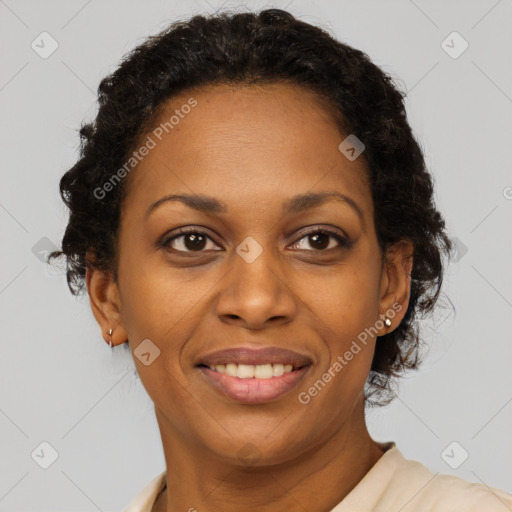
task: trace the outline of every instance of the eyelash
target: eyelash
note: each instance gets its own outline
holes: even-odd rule
[[[308,236],[318,234],[326,234],[336,239],[339,243],[338,247],[320,250],[299,249],[299,251],[312,252],[328,252],[334,249],[348,248],[351,246],[351,242],[337,232],[326,228],[314,228],[302,233],[293,246]],[[174,235],[171,237],[164,237],[158,244],[159,247],[167,250],[171,250],[177,253],[186,254],[201,253],[205,252],[204,250],[196,251],[186,251],[170,249],[170,244],[174,241],[188,234],[197,234],[205,237],[216,243],[207,233],[197,228],[191,227],[185,227],[178,230],[179,234]]]

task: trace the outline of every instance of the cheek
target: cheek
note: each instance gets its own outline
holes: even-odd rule
[[[146,391],[157,407],[167,409],[183,410],[186,406],[187,395],[184,391],[183,377],[180,362],[180,356],[183,346],[190,335],[188,318],[185,314],[183,301],[163,283],[152,278],[151,274],[141,272],[138,276],[127,279],[121,295],[122,315],[129,342],[130,349],[137,372]]]
[[[363,258],[356,257],[357,264],[348,264],[340,268],[339,272],[319,281],[319,280],[307,290],[309,305],[322,321],[331,339],[335,337],[341,340],[343,345],[347,338],[355,337],[366,328],[373,324],[378,316],[380,302],[379,297],[379,276],[374,265],[364,262]]]
[[[318,319],[317,330],[326,343],[328,350],[328,360],[323,360],[322,371],[328,373],[326,380],[332,381],[331,387],[335,388],[339,386],[347,390],[347,386],[356,389],[364,384],[371,365],[376,339],[375,323],[379,318],[379,267],[375,257],[360,254],[355,257],[342,268],[337,276],[323,282],[324,287],[321,294],[319,289],[310,295],[311,303]]]
[[[119,269],[120,294],[123,320],[129,339],[141,341],[146,338],[158,340],[163,340],[166,334],[193,306],[200,298],[200,290],[194,292],[194,288],[187,287],[182,278],[161,262],[159,257],[154,254],[143,254],[130,244],[130,240],[127,240],[121,253]]]
[[[162,323],[168,322],[172,320],[170,313],[166,320],[162,313],[166,309],[169,313],[174,310],[173,304],[169,302],[169,298],[162,296],[162,291],[159,286],[155,286],[153,282],[144,275],[131,276],[129,279],[123,279],[120,273],[121,292],[120,297],[121,301],[123,322],[129,339],[137,343],[146,338],[157,339],[159,331],[164,327]]]
[[[179,387],[183,377],[180,358],[184,347],[193,334],[194,330],[204,317],[205,297],[214,284],[208,279],[191,282],[165,264],[156,264],[147,257],[138,260],[136,253],[131,253],[131,257],[120,261],[119,273],[120,289],[121,313],[125,330],[130,341],[130,347],[137,370],[146,389],[152,397],[162,392],[162,386],[172,388]],[[139,353],[145,348],[141,343],[148,339],[158,348],[154,352],[158,355],[150,365],[145,365],[139,357]],[[152,344],[145,343],[152,349]]]

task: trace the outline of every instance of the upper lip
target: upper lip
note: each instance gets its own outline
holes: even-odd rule
[[[254,365],[275,364],[291,364],[296,369],[312,364],[311,358],[296,352],[287,349],[276,347],[266,347],[258,349],[254,349],[245,347],[237,347],[218,351],[207,354],[199,358],[197,365],[216,366],[216,365],[233,363],[238,364]]]

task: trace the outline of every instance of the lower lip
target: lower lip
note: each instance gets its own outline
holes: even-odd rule
[[[297,370],[285,373],[281,376],[264,379],[249,378],[245,379],[234,377],[218,372],[212,370],[207,367],[199,367],[202,373],[213,386],[219,390],[226,396],[236,401],[243,403],[252,403],[252,404],[269,402],[278,398],[291,390],[298,385],[311,366],[307,366]]]

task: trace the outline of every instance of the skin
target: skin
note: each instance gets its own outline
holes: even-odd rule
[[[167,466],[167,487],[153,511],[246,511],[332,510],[357,484],[384,453],[370,436],[365,423],[363,393],[377,339],[371,336],[360,352],[305,406],[296,399],[299,392],[306,391],[345,353],[361,331],[375,324],[395,304],[402,306],[389,327],[383,326],[378,336],[397,328],[409,302],[412,246],[406,241],[389,248],[384,259],[377,242],[373,217],[373,205],[362,156],[351,162],[337,149],[344,137],[322,101],[312,92],[288,84],[240,86],[215,85],[187,91],[163,105],[155,125],[167,119],[192,96],[198,103],[138,165],[129,177],[128,193],[122,206],[117,283],[109,272],[88,268],[86,280],[92,310],[106,341],[111,327],[113,345],[128,341],[140,379],[154,403]],[[311,357],[313,364],[299,386],[271,403],[243,405],[220,394],[194,365],[201,354],[241,345],[286,347]],[[356,202],[362,213],[362,221],[350,205],[337,200],[295,214],[282,214],[282,203],[298,193],[337,191]],[[229,208],[226,213],[203,213],[176,202],[166,202],[144,218],[149,205],[170,193],[202,194],[216,198]],[[181,236],[166,249],[156,245],[165,234],[176,235],[181,226],[200,227],[209,237],[195,253],[189,237]],[[303,233],[305,226],[329,227],[347,235],[353,245],[341,248],[334,237],[324,238],[325,250]],[[148,367],[132,353],[148,337],[162,351]],[[249,264],[235,250],[250,235],[264,250],[256,260]],[[240,456],[249,450],[251,462]]]

